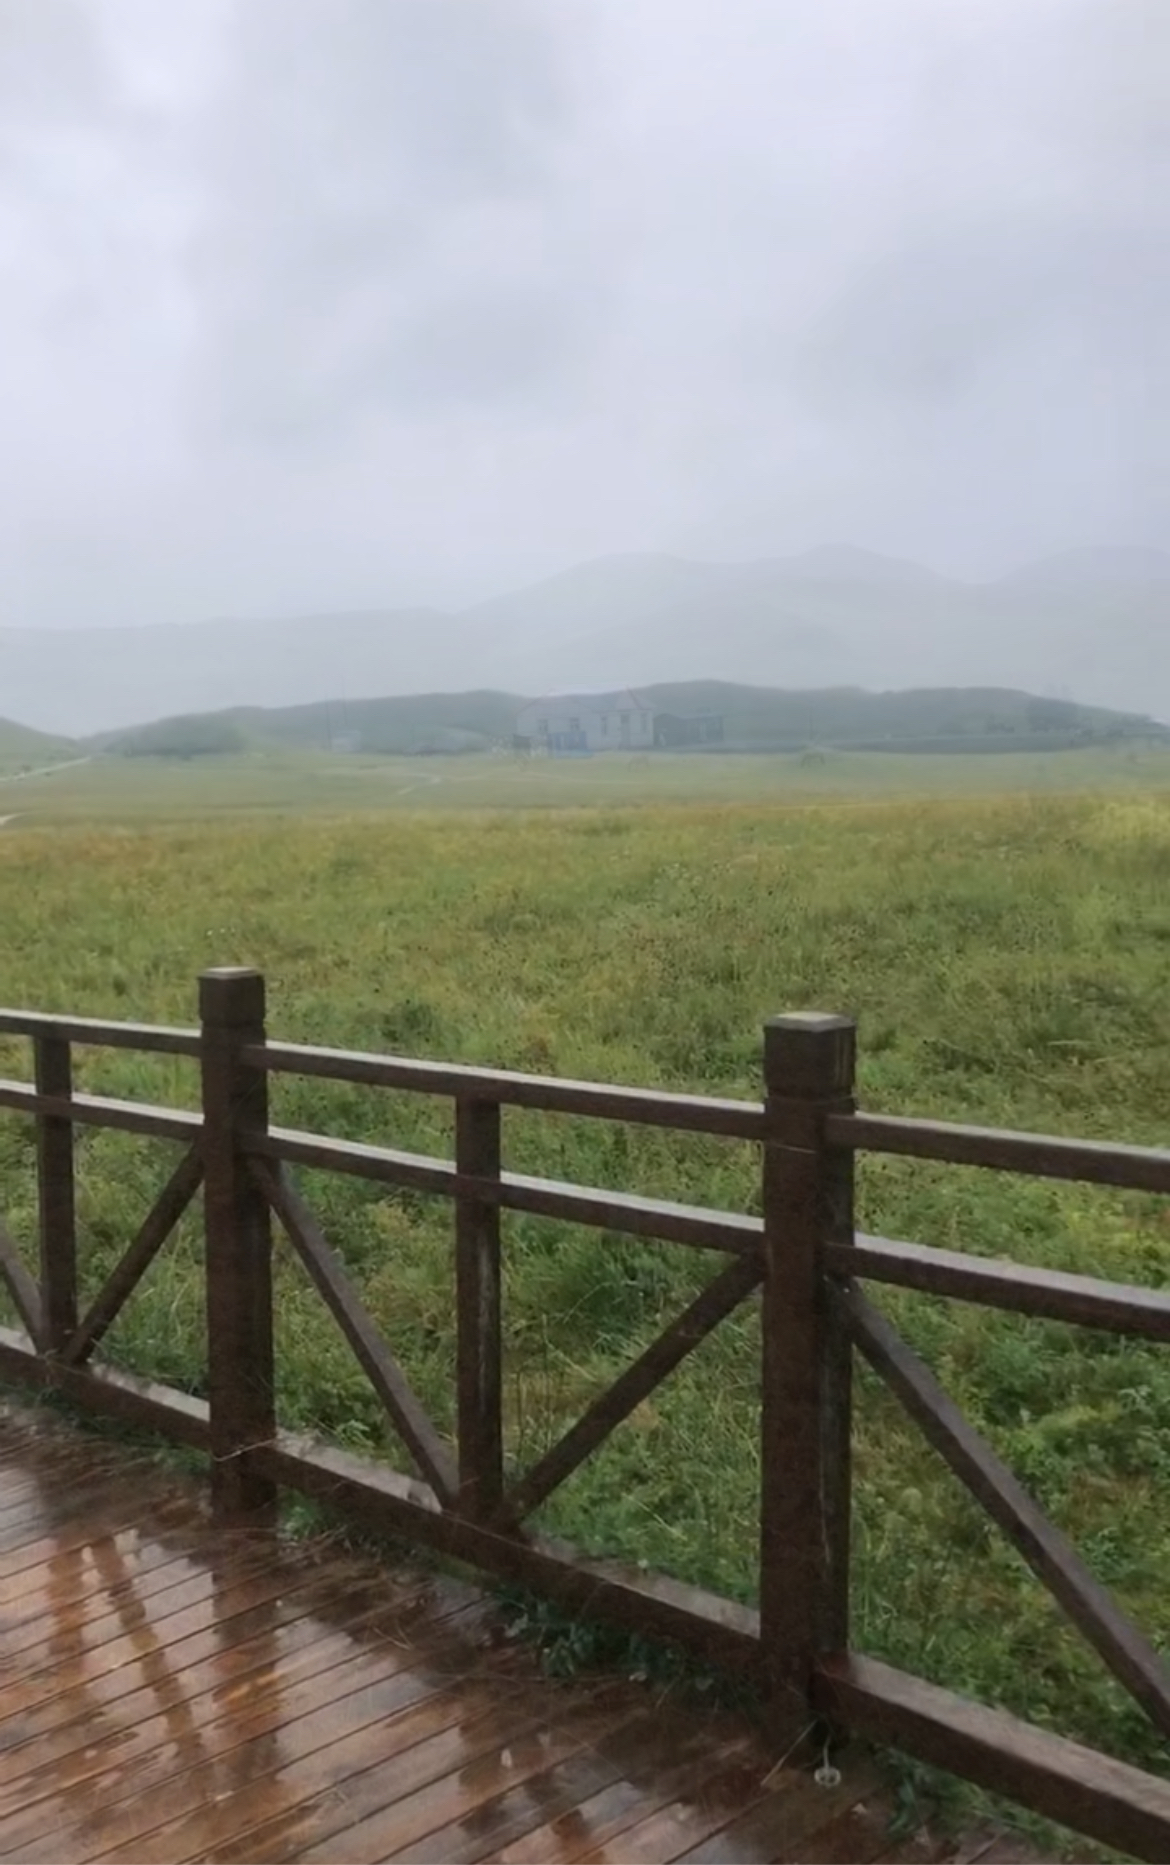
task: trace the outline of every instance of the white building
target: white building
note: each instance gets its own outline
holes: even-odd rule
[[[654,709],[629,690],[600,694],[547,697],[525,706],[517,716],[515,729],[517,741],[526,741],[531,749],[559,753],[651,748],[654,743]]]

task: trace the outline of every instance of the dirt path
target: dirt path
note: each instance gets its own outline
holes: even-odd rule
[[[438,775],[428,775],[404,787],[395,790],[392,794],[396,797],[404,796],[425,788],[443,783],[443,778]]]
[[[27,781],[60,771],[88,764],[93,761],[90,756],[84,756],[47,766],[0,776],[0,784],[9,784]],[[1,820],[11,820],[11,818],[0,819]]]

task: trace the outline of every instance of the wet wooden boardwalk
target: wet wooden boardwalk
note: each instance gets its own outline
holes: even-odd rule
[[[122,1448],[72,1431],[47,1415],[0,1408],[0,1859],[68,1865],[73,1861],[540,1861],[848,1861],[956,1859],[960,1853],[922,1833],[910,1844],[891,1841],[872,1769],[862,1756],[844,1759],[840,1784],[820,1787],[805,1773],[770,1774],[769,1756],[746,1725],[655,1700],[642,1685],[614,1678],[557,1685],[543,1678],[530,1652],[504,1638],[489,1604],[473,1588],[392,1568],[333,1547],[212,1531],[200,1485],[169,1476]],[[1024,1856],[990,1839],[961,1851],[986,1863]]]

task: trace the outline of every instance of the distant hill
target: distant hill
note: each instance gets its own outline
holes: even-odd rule
[[[1028,564],[1002,580],[1004,584],[1019,587],[1067,590],[1081,586],[1163,584],[1170,588],[1170,552],[1147,548],[1081,547]]]
[[[719,564],[650,553],[600,558],[457,613],[420,609],[308,615],[280,621],[228,621],[131,629],[39,631],[0,630],[0,708],[45,729],[80,736],[174,716],[310,706],[329,693],[352,704],[376,695],[460,694],[472,689],[510,694],[715,679],[788,691],[854,687],[875,691],[975,687],[1065,696],[1087,704],[1170,719],[1170,556],[1155,550],[1100,548],[1068,552],[989,583],[959,582],[916,564],[834,543],[791,557]]]
[[[931,689],[878,693],[849,689],[789,691],[710,681],[660,684],[637,688],[640,697],[658,713],[686,717],[702,712],[716,712],[723,721],[726,749],[794,749],[807,747],[968,750],[1054,749],[1165,730],[1140,717],[1004,689]],[[532,697],[479,689],[458,695],[439,693],[358,701],[332,701],[281,710],[243,709],[164,721],[98,741],[111,754],[187,757],[246,748],[293,748],[407,755],[482,750],[511,743],[517,715]]]
[[[5,718],[0,718],[0,768],[10,773],[26,765],[33,768],[83,755],[74,741],[35,730]]]

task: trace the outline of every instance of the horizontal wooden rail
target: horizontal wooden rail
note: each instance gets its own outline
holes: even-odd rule
[[[511,1585],[538,1592],[643,1636],[680,1642],[712,1664],[737,1674],[757,1675],[759,1660],[759,1617],[753,1610],[696,1588],[613,1561],[591,1559],[564,1543],[537,1538],[524,1539],[440,1508],[427,1486],[351,1455],[281,1432],[273,1443],[252,1452],[255,1466],[281,1485],[298,1490],[391,1537],[406,1538],[495,1575]]]
[[[138,1133],[150,1137],[190,1142],[200,1135],[203,1123],[200,1115],[192,1111],[86,1094],[61,1095],[40,1093],[33,1086],[0,1078],[0,1108],[39,1117],[66,1119],[76,1124]]]
[[[1170,1151],[1164,1150],[882,1115],[855,1113],[831,1116],[826,1123],[826,1140],[833,1145],[860,1151],[996,1169],[1029,1176],[1075,1181],[1153,1193],[1170,1193]]]
[[[813,1705],[832,1721],[878,1743],[888,1745],[1030,1807],[1066,1827],[1137,1858],[1162,1863],[1170,1858],[1170,1783],[1103,1754],[858,1654],[823,1657],[813,1670]]]
[[[1170,1293],[857,1233],[854,1218],[855,1158],[866,1151],[1155,1193],[1170,1193],[1170,1151],[856,1112],[854,1023],[810,1012],[769,1020],[763,1035],[764,1104],[268,1041],[262,974],[222,969],[201,975],[199,1031],[0,1010],[0,1034],[30,1040],[34,1081],[0,1080],[0,1106],[36,1122],[37,1272],[0,1228],[0,1277],[28,1331],[0,1330],[0,1377],[62,1392],[84,1407],[209,1452],[213,1511],[226,1527],[274,1518],[279,1486],[296,1489],[371,1525],[641,1635],[675,1641],[759,1687],[776,1753],[794,1754],[819,1715],[894,1745],[1146,1858],[1170,1858],[1170,1784],[849,1652],[852,1349],[867,1357],[928,1439],[1161,1733],[1170,1734],[1170,1674],[1160,1654],[1130,1622],[860,1287],[869,1281],[1170,1344]],[[522,1524],[716,1325],[748,1299],[760,1305],[758,1611],[529,1534]],[[527,1471],[505,1468],[499,1213],[506,1209],[731,1258]],[[429,1418],[286,1167],[339,1173],[452,1201],[457,1429],[453,1446]],[[502,1109],[519,1108],[760,1144],[759,1217],[504,1171]],[[274,1212],[382,1402],[422,1481],[281,1432],[277,1426],[272,1234]],[[206,1402],[114,1371],[97,1361],[99,1343],[201,1187],[206,1285]],[[76,1135],[91,1126],[180,1142],[185,1152],[80,1320]],[[273,1073],[442,1097],[455,1102],[454,1160],[272,1126],[268,1096]],[[73,1092],[75,1045],[177,1055],[200,1063],[200,1112]]]
[[[764,1138],[763,1109],[759,1103],[614,1086],[467,1066],[270,1042],[245,1048],[241,1057],[246,1065],[267,1070],[497,1104],[754,1141]]]
[[[185,1056],[198,1059],[201,1053],[201,1039],[199,1030],[64,1016],[0,1008],[0,1035],[47,1037],[74,1044]]]
[[[245,1146],[250,1153],[310,1168],[339,1172],[451,1198],[470,1197],[488,1204],[633,1235],[735,1254],[752,1254],[761,1247],[762,1228],[759,1218],[502,1172],[498,1179],[461,1175],[451,1161],[273,1127],[266,1134],[249,1135]]]
[[[207,1402],[189,1394],[109,1368],[72,1367],[40,1353],[34,1342],[17,1330],[0,1326],[0,1379],[44,1391],[58,1391],[87,1411],[205,1452],[210,1449],[210,1422]]]
[[[955,1298],[1023,1315],[1101,1329],[1124,1336],[1170,1342],[1170,1292],[1102,1280],[1001,1259],[986,1258],[858,1233],[853,1244],[826,1243],[822,1255],[827,1273],[840,1280],[870,1280],[938,1296]]]

